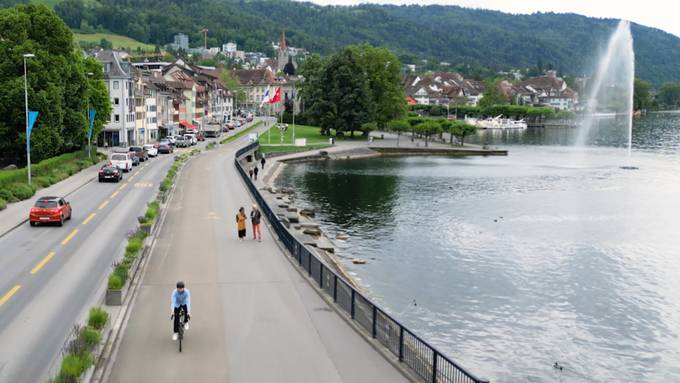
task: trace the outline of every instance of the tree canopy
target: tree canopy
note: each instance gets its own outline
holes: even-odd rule
[[[19,5],[15,7],[0,10],[0,151],[5,157],[5,162],[17,163],[24,159],[26,142],[23,55],[31,52],[35,57],[26,59],[28,87],[28,108],[40,113],[31,135],[32,161],[38,161],[83,147],[87,140],[88,119],[86,110],[88,106],[97,110],[93,136],[99,132],[110,117],[111,106],[106,86],[102,83],[103,74],[101,66],[92,58],[86,59],[74,45],[72,32],[52,10],[42,5]]]

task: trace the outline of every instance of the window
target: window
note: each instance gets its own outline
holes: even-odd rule
[[[120,122],[120,117],[117,113],[114,117],[114,122]]]
[[[119,89],[119,81],[114,81],[113,84],[113,89]]]
[[[114,105],[118,105],[120,104],[119,99],[120,98],[114,98]]]

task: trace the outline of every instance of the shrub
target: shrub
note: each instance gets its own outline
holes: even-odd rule
[[[79,336],[81,340],[85,346],[87,350],[91,351],[100,343],[101,339],[101,335],[98,330],[88,326],[81,328]]]
[[[15,202],[18,200],[17,199],[12,193],[12,192],[6,189],[0,189],[0,198],[6,201],[11,202]]]
[[[123,285],[123,280],[118,274],[114,272],[109,276],[108,285],[108,289],[113,290],[118,290],[122,289]]]
[[[33,184],[37,186],[39,188],[44,188],[50,186],[52,183],[50,177],[46,176],[39,176],[41,177],[37,177],[33,178]]]
[[[33,196],[35,191],[31,186],[26,183],[13,183],[6,188],[11,192],[13,196],[20,200],[24,200],[29,198]]]
[[[170,182],[167,179],[160,183],[159,190],[162,192],[164,192],[169,190],[171,186]]]
[[[0,210],[4,210],[6,208],[7,202],[2,198],[0,198]]]
[[[88,319],[88,326],[99,330],[103,329],[106,324],[108,320],[108,313],[104,310],[99,307],[94,307],[90,309]]]
[[[91,358],[88,354],[82,353],[84,354],[70,354],[65,356],[62,362],[59,374],[59,378],[65,381],[71,381],[76,382],[81,375],[85,372],[92,362]]]
[[[147,210],[144,217],[146,222],[152,222],[157,216],[159,207],[159,203],[156,201],[149,203]]]
[[[142,248],[143,244],[143,240],[137,236],[130,238],[126,247],[125,252],[127,254],[132,254],[137,255],[140,249]]]

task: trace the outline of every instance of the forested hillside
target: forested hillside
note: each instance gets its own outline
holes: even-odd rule
[[[236,41],[242,49],[267,51],[268,43],[277,39],[285,28],[289,45],[304,47],[313,52],[330,53],[345,45],[366,42],[391,49],[406,63],[420,63],[421,59],[489,67],[495,70],[541,66],[552,66],[565,74],[576,75],[588,74],[594,59],[616,24],[617,20],[597,19],[570,14],[512,15],[494,11],[475,10],[452,6],[411,6],[365,5],[351,7],[323,6],[285,0],[245,1],[241,0],[65,0],[54,7],[71,28],[94,27],[129,36],[141,41],[160,45],[170,42],[175,32],[187,33],[196,45],[202,40],[199,31],[204,27],[209,29],[208,45],[219,46],[230,39]],[[637,63],[637,76],[658,85],[666,81],[680,81],[680,38],[652,28],[633,25]],[[6,3],[13,0],[0,0]]]

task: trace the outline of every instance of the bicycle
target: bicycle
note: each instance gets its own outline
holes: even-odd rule
[[[185,312],[184,308],[181,308],[178,314],[178,324],[179,322],[178,331],[178,341],[179,351],[181,354],[182,350],[182,343],[184,334],[185,318],[186,313]]]

